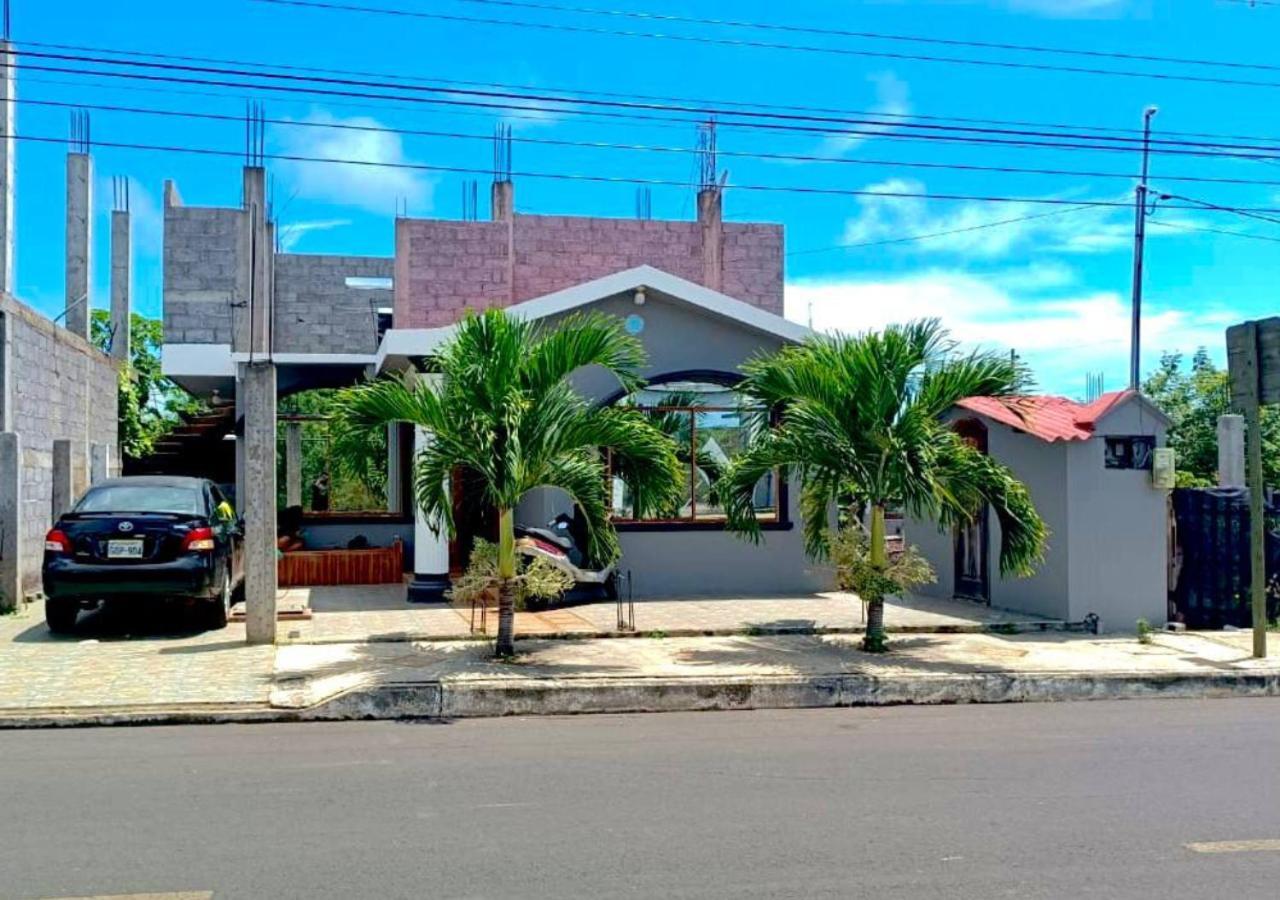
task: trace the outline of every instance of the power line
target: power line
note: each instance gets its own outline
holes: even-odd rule
[[[1030,204],[1061,206],[1088,206],[1100,208],[1131,208],[1128,201],[1098,200],[1082,201],[1048,197],[1035,197],[857,189],[819,186],[736,183],[731,186],[736,191],[954,201]],[[268,152],[263,154],[263,159],[320,164],[336,164],[419,171],[477,175],[492,174],[490,168],[366,160]],[[612,184],[633,184],[668,187],[690,188],[696,185],[688,181],[579,173],[547,172],[526,170],[511,172],[512,177]],[[95,140],[95,147],[192,154],[206,156],[244,158],[242,150]],[[1280,207],[1217,207],[1208,203],[1208,208],[1243,214],[1280,213]],[[11,134],[12,139],[65,145],[66,137],[23,134]],[[1200,208],[1171,203],[1164,208],[1172,209]]]
[[[1161,220],[1149,217],[1148,222],[1155,225],[1185,231],[1213,233],[1251,239],[1280,243],[1280,237],[1276,237],[1205,226],[1195,226]]]
[[[1132,173],[1068,169],[1038,168],[892,159],[836,157],[813,154],[793,154],[743,150],[719,149],[722,157],[775,161],[851,165],[870,165],[937,170],[1133,180]],[[7,102],[28,105],[227,122],[241,124],[244,115],[47,99],[21,96],[9,98]],[[264,117],[264,124],[282,127],[319,129],[491,142],[493,135],[436,130]],[[694,155],[699,152],[694,147],[518,136],[511,136],[513,142],[531,145],[670,154]],[[1181,175],[1164,176],[1163,181],[1261,186],[1280,186],[1280,180]]]
[[[1119,51],[1109,51],[935,37],[905,34],[839,29],[774,22],[709,18],[635,10],[612,9],[522,0],[455,0],[460,3],[633,19],[647,21],[702,25],[899,42],[1020,52],[1057,54],[1083,57],[1257,70],[1280,71],[1280,66],[1271,64],[1143,54]],[[1254,0],[1237,0],[1237,2],[1254,2]]]
[[[1280,87],[1280,82],[1211,76],[1200,76],[1175,73],[1118,69],[1102,69],[1080,66],[943,56],[815,45],[804,45],[767,41],[662,32],[638,31],[556,22],[542,22],[440,13],[314,0],[252,0],[257,3],[432,20],[541,30],[705,44],[743,48],[776,50],[988,67],[1017,70],[1050,71],[1111,77],[1146,78],[1165,81],[1182,81],[1210,84],[1273,88]]]
[[[1161,200],[1166,197],[1186,202],[1196,206],[1217,211],[1235,214],[1276,224],[1280,224],[1280,218],[1273,218],[1263,213],[1273,213],[1277,210],[1251,209],[1220,205],[1199,199],[1176,194],[1166,194],[1161,196]]]
[[[940,231],[879,240],[837,244],[826,247],[788,252],[787,256],[809,255],[834,251],[907,243],[971,232],[1065,214],[1093,208],[1092,204],[1083,204],[1078,206],[1052,210],[1045,212],[983,223]]]
[[[645,118],[630,111],[639,110],[703,117],[716,116],[722,125],[770,131],[805,131],[811,133],[885,137],[899,139],[1116,152],[1129,152],[1135,147],[1092,144],[1058,140],[1028,140],[1017,135],[1037,136],[1037,132],[933,125],[904,125],[898,127],[979,133],[977,137],[970,134],[918,134],[883,130],[884,122],[740,110],[718,110],[645,103],[577,98],[571,100],[543,95],[408,85],[185,65],[17,51],[21,55],[99,64],[121,65],[187,72],[223,74],[238,78],[267,78],[288,80],[289,85],[268,85],[171,75],[79,69],[22,63],[23,69],[172,83],[195,84],[313,94],[381,98],[485,108],[505,108],[532,109],[570,115],[576,111],[563,105],[549,107],[531,105],[540,102],[589,105],[596,109],[595,114]],[[1264,158],[1259,150],[1275,156],[1276,148],[1262,146],[1165,140],[1151,142],[1169,145],[1159,149],[1163,154],[1255,159]],[[425,92],[434,95],[427,98],[357,92],[332,88],[296,87],[293,82],[333,84],[385,88],[401,91]],[[877,126],[873,129],[835,128],[834,124],[859,124]],[[1084,140],[1120,141],[1125,139],[1083,135]],[[748,123],[720,117],[739,116],[751,117]],[[478,99],[449,99],[459,94]],[[629,111],[625,114],[614,113],[615,106]],[[15,67],[15,63],[0,63],[0,67]],[[1057,139],[1076,135],[1046,135]],[[1012,135],[1016,138],[989,137],[993,135]],[[1206,148],[1190,150],[1179,147]]]
[[[492,88],[523,91],[542,90],[565,95],[562,99],[571,103],[575,95],[652,100],[701,106],[734,107],[824,113],[852,116],[877,117],[883,125],[895,125],[904,121],[915,120],[990,125],[1006,125],[1076,131],[1092,131],[1135,135],[1131,140],[1139,140],[1141,128],[1017,120],[859,110],[844,108],[719,99],[693,98],[678,96],[615,92],[575,87],[565,88],[408,75],[378,71],[295,65],[260,61],[248,61],[224,57],[212,57],[42,42],[24,41],[22,46],[168,60],[239,65],[292,71],[380,78],[413,83]],[[1163,130],[1161,134],[1173,137],[1194,137],[1257,141],[1280,144],[1280,138],[1263,136],[1186,131]]]

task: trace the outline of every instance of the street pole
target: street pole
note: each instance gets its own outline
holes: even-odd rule
[[[1136,391],[1140,388],[1141,368],[1141,313],[1147,205],[1151,120],[1158,111],[1156,106],[1149,106],[1144,110],[1143,123],[1143,143],[1140,181],[1135,190],[1135,223],[1131,318],[1130,388]]]

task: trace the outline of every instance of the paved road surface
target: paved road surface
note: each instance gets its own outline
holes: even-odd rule
[[[612,898],[847,898],[1276,898],[1280,891],[1280,702],[1237,700],[695,714],[481,721],[446,724],[364,723],[0,732],[0,897],[64,897],[164,893],[193,898]]]

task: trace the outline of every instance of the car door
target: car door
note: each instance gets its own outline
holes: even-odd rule
[[[212,512],[210,518],[221,545],[225,546],[231,568],[233,582],[238,583],[243,579],[243,535],[239,520],[230,504],[216,485],[210,484],[209,491]]]

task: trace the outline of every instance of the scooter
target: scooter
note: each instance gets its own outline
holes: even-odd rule
[[[606,599],[617,600],[616,566],[611,564],[601,569],[588,568],[585,554],[581,547],[585,544],[584,523],[576,522],[574,517],[562,513],[549,522],[546,528],[519,526],[515,528],[517,553],[529,559],[542,558],[574,579],[575,585],[565,596],[569,600],[598,599],[602,591]]]

